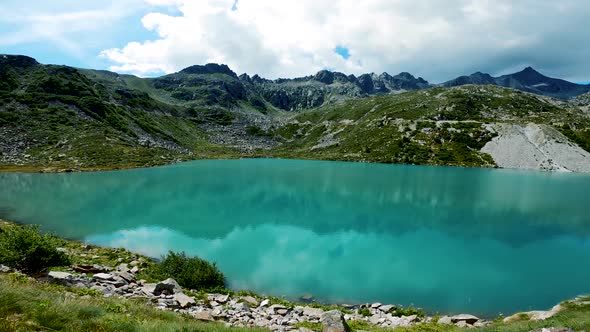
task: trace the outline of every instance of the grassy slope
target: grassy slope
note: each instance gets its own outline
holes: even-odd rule
[[[491,86],[465,86],[451,89],[439,88],[348,101],[341,104],[301,114],[274,132],[287,142],[278,151],[278,155],[288,157],[292,155],[314,159],[330,159],[396,163],[472,166],[494,166],[491,157],[479,151],[495,135],[485,125],[497,122],[524,124],[530,122],[553,125],[562,130],[562,124],[569,124],[573,129],[570,138],[579,137],[577,143],[584,147],[590,125],[590,119],[578,109],[555,104],[549,99],[513,90]],[[321,146],[322,141],[326,142],[326,138],[331,138],[331,145]]]
[[[201,322],[187,316],[155,309],[152,305],[140,300],[128,300],[104,298],[60,286],[34,282],[21,275],[0,275],[0,331],[147,331],[266,331],[262,329],[250,329],[228,328],[221,324]]]

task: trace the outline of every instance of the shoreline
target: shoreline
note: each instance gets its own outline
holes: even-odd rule
[[[414,327],[418,329],[423,324],[449,328],[481,328],[492,327],[498,324],[510,324],[524,321],[533,322],[544,322],[569,309],[571,305],[584,304],[590,308],[590,297],[581,297],[563,302],[547,311],[532,311],[488,320],[467,314],[453,315],[427,314],[420,310],[410,307],[404,309],[399,306],[376,303],[349,305],[316,303],[308,297],[308,303],[288,301],[282,298],[262,295],[247,291],[224,290],[220,293],[203,293],[202,291],[182,289],[173,279],[150,283],[145,280],[138,280],[142,269],[153,263],[153,259],[127,250],[90,245],[77,241],[60,238],[65,245],[60,250],[68,253],[74,260],[75,264],[65,269],[58,269],[38,278],[36,282],[47,282],[60,284],[72,288],[95,290],[98,296],[126,299],[141,299],[161,310],[173,311],[191,316],[199,320],[221,322],[233,327],[260,327],[283,331],[301,330],[309,332],[320,327],[324,314],[337,310],[333,315],[339,316],[343,321],[365,328],[385,328]],[[80,266],[93,266],[95,273],[80,274]],[[20,224],[0,220],[0,227],[20,227]],[[172,286],[171,294],[159,294],[155,289]],[[15,271],[0,267],[4,273]]]

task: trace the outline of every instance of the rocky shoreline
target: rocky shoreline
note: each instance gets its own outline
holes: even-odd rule
[[[53,271],[35,278],[39,282],[49,282],[80,290],[84,289],[96,296],[145,300],[146,304],[152,305],[161,310],[167,310],[191,316],[198,320],[223,323],[235,327],[263,327],[273,331],[298,331],[307,332],[311,331],[310,326],[315,326],[332,331],[349,331],[348,323],[353,322],[360,323],[370,327],[390,328],[407,327],[424,323],[451,324],[463,328],[475,328],[490,325],[492,322],[467,314],[448,316],[426,316],[419,313],[406,316],[393,315],[397,306],[378,303],[335,306],[329,307],[311,304],[296,304],[279,299],[251,294],[233,294],[203,293],[196,290],[184,290],[175,280],[170,278],[156,283],[149,283],[144,280],[138,280],[137,275],[147,263],[140,257],[127,263],[120,259],[120,264],[116,268],[98,265],[86,266],[72,266],[71,272]],[[562,305],[557,305],[552,310],[520,313],[504,318],[504,323],[521,319],[525,314],[529,320],[546,320],[562,310]],[[5,273],[18,272],[0,264],[0,272]],[[92,295],[82,295],[88,297]]]

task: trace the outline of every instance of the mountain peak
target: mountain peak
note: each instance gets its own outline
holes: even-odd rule
[[[36,59],[27,56],[21,55],[13,55],[3,54],[1,55],[0,56],[0,65],[10,65],[14,67],[29,67],[40,64],[35,60]]]
[[[237,76],[228,66],[224,64],[209,63],[205,65],[194,65],[186,68],[180,71],[180,73],[189,74],[225,74],[237,78]]]

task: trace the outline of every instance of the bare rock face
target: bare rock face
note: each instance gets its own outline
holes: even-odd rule
[[[322,324],[322,332],[347,332],[351,331],[350,327],[345,323],[344,316],[342,312],[338,310],[333,310],[323,313],[320,320]]]
[[[499,167],[523,169],[557,171],[590,172],[590,153],[571,142],[562,134],[551,126],[529,123],[525,127],[515,124],[494,124],[493,128],[499,135],[485,145],[481,151],[490,154]]]

